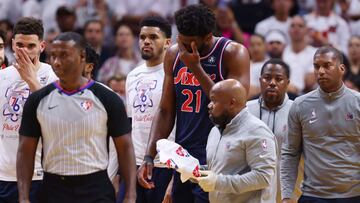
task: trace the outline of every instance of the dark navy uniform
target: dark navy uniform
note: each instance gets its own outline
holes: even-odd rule
[[[176,130],[175,141],[186,149],[193,156],[199,160],[202,165],[206,164],[206,146],[208,136],[213,124],[209,118],[207,106],[210,102],[195,76],[191,71],[183,62],[179,60],[179,55],[178,53],[173,66],[173,73],[176,98]],[[215,44],[209,53],[205,56],[200,58],[201,66],[208,75],[215,83],[224,79],[223,76],[223,53],[230,40],[223,38],[218,38]],[[203,192],[198,185],[188,182],[182,184],[178,173],[176,173],[174,179],[173,198],[175,202],[208,202],[207,193]]]

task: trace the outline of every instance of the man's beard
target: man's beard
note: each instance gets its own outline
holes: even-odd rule
[[[210,119],[213,123],[222,128],[226,128],[225,127],[228,123],[230,119],[229,118],[228,113],[226,113],[224,112],[223,114],[217,117],[212,117],[211,115]]]
[[[142,59],[147,60],[151,59],[152,57],[153,59],[153,54],[149,54],[141,53],[141,55]]]

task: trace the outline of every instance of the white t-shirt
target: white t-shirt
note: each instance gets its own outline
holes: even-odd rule
[[[282,57],[284,62],[285,62],[289,65],[290,69],[290,82],[294,85],[301,91],[304,89],[305,85],[305,75],[308,73],[313,73],[313,58],[316,51],[316,49],[315,48],[311,46],[307,46],[305,49],[298,53],[293,52],[291,46],[287,46],[284,50]]]
[[[251,62],[250,65],[250,82],[251,86],[258,87],[260,87],[260,84],[259,79],[261,74],[260,74],[262,67],[267,60],[266,58],[264,61],[258,62]]]
[[[289,42],[289,36],[288,32],[291,21],[291,20],[290,16],[285,22],[281,21],[279,21],[273,16],[271,16],[263,20],[256,24],[255,31],[255,33],[259,34],[265,37],[270,30],[276,29],[282,31],[284,35],[285,34],[287,42],[288,44]]]
[[[0,108],[1,106],[0,122],[0,180],[5,181],[16,181],[16,160],[19,138],[18,132],[21,122],[23,107],[30,94],[29,88],[26,82],[22,80],[18,72],[14,66],[10,66],[0,71]],[[58,79],[49,64],[41,63],[40,69],[38,70],[37,75],[41,86],[44,86]],[[35,164],[33,180],[42,180],[41,155],[41,141],[39,141],[35,159]]]
[[[153,67],[147,67],[145,63],[132,70],[128,75],[126,82],[126,100],[128,116],[132,118],[132,138],[134,146],[136,159],[136,164],[139,165],[143,162],[150,132],[153,119],[161,100],[164,77],[163,63]],[[174,140],[174,131],[169,135],[169,140]]]
[[[339,16],[333,13],[332,13],[328,16],[320,16],[314,13],[312,13],[305,15],[304,18],[306,21],[308,28],[312,29],[312,30],[327,34],[327,37],[330,44],[331,44],[338,49],[346,54],[347,54],[347,46],[350,36],[350,29],[348,23]]]

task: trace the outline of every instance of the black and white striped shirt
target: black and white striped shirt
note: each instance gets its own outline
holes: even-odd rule
[[[20,129],[20,135],[24,136],[37,137],[41,136],[43,144],[43,154],[42,163],[45,172],[61,175],[81,175],[93,173],[102,170],[106,170],[109,158],[108,151],[108,137],[114,137],[123,135],[129,133],[131,129],[123,103],[119,97],[113,92],[97,82],[90,80],[87,84],[75,91],[69,92],[61,88],[59,84],[55,82],[38,91],[33,93],[28,99],[24,107],[23,118]]]

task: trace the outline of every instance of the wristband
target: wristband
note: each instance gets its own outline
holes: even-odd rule
[[[144,158],[144,162],[149,163],[153,165],[154,165],[154,159],[149,155],[145,155]]]

